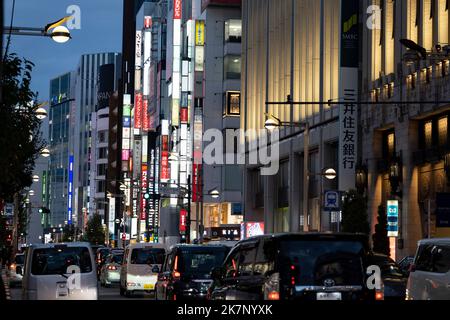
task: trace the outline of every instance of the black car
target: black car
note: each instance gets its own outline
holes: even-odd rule
[[[212,269],[222,264],[231,247],[223,245],[210,245],[175,245],[167,254],[165,260],[157,279],[155,298],[159,300],[201,299],[206,298],[207,291],[212,282],[211,277],[211,273]]]
[[[97,268],[97,274],[98,278],[100,277],[101,269],[104,264],[106,260],[106,258],[110,253],[110,249],[106,247],[98,247],[95,252],[95,260]]]
[[[406,294],[406,288],[408,277],[409,276],[402,271],[397,263],[386,255],[378,254],[373,254],[370,258],[370,264],[379,266],[381,273],[381,279],[382,281],[380,290],[377,290],[376,299],[379,300],[405,300]]]
[[[398,264],[399,267],[402,272],[403,273],[407,276],[409,276],[410,270],[411,265],[414,263],[414,256],[407,256],[400,260],[400,262]]]
[[[370,253],[367,236],[350,234],[312,233],[291,233],[286,234],[265,235],[251,238],[239,242],[231,251],[222,266],[214,269],[212,273],[213,283],[208,294],[208,299],[219,300],[290,300],[294,299],[313,300],[375,300],[375,292],[366,287],[366,277],[367,259]]]

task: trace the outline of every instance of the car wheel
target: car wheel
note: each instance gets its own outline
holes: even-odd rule
[[[120,286],[120,295],[123,296],[125,295],[125,291],[121,285]]]
[[[125,295],[128,299],[129,298],[132,296],[133,292],[129,290],[125,290]]]

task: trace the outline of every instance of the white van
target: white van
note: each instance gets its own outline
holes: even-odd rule
[[[132,244],[126,247],[122,264],[120,278],[120,294],[128,296],[136,292],[154,292],[158,274],[158,270],[160,270],[163,263],[166,250],[165,244],[145,243],[138,243],[136,244]]]
[[[49,244],[40,244],[29,247],[25,260],[24,273],[22,289],[22,298],[25,300],[97,300],[98,296],[98,286],[94,256],[89,243],[75,243]]]
[[[410,268],[410,273],[407,286],[406,295],[406,300],[450,300],[450,238],[438,238],[418,241],[418,247],[414,261]]]

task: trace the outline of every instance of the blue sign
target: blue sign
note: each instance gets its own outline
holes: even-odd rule
[[[340,211],[339,191],[326,191],[324,197],[324,210],[331,211]]]
[[[388,237],[398,237],[399,233],[398,216],[399,218],[399,204],[398,200],[391,200],[387,201],[387,225]]]
[[[242,215],[242,207],[241,203],[233,203],[232,206],[232,210],[231,214],[234,215]]]
[[[127,116],[123,116],[123,127],[131,127],[131,117]]]
[[[69,158],[69,170],[68,189],[68,221],[67,219],[68,225],[70,225],[72,224],[72,206],[73,186],[73,173],[74,157],[72,154]]]

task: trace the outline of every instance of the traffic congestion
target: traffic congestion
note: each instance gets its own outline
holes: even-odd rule
[[[23,249],[7,267],[7,277],[13,300],[114,300],[125,299],[184,300],[340,300],[363,301],[388,300],[450,300],[450,239],[428,239],[419,241],[416,255],[402,258],[398,263],[387,256],[373,252],[366,236],[359,234],[333,233],[282,233],[258,236],[239,241],[213,241],[201,244],[177,244],[167,248],[164,244],[152,243],[141,243],[129,244],[123,249],[91,245],[85,242],[79,242],[32,245]]]

